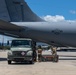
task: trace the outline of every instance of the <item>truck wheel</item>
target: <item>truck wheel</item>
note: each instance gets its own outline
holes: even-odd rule
[[[34,61],[30,61],[30,64],[34,64]]]
[[[8,64],[11,64],[11,61],[9,59]]]

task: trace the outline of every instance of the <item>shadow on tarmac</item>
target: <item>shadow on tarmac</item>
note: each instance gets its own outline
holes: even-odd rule
[[[58,59],[61,60],[76,60],[76,56],[69,55],[71,56],[67,55],[59,55],[59,57],[62,57]]]
[[[76,60],[76,58],[59,58],[59,60]]]
[[[7,61],[7,58],[0,58],[0,61]]]
[[[35,61],[34,63],[24,62],[14,62],[10,64],[13,65],[34,65]]]
[[[76,57],[76,56],[68,55],[59,55],[59,57]]]
[[[35,64],[23,63],[13,63],[11,64],[9,65],[33,65]]]

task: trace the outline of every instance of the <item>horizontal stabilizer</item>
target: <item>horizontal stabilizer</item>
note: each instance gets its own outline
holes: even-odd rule
[[[0,30],[11,31],[20,31],[24,29],[21,27],[10,23],[2,20],[0,20]]]
[[[10,23],[2,20],[0,20],[0,34],[8,35],[5,33],[7,33],[15,35],[16,32],[19,32],[24,30],[25,29],[21,27]]]

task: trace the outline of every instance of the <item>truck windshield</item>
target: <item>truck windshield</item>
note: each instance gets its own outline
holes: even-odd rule
[[[13,40],[12,42],[12,46],[17,47],[18,46],[27,47],[31,47],[31,41],[27,40]]]

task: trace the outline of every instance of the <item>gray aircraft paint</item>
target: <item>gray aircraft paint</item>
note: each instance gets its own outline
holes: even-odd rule
[[[24,22],[20,23],[22,22],[16,23],[18,22],[14,22],[12,23],[22,27],[25,27],[25,29],[22,33],[23,35],[21,36],[26,37],[26,36],[37,40],[38,40],[42,42],[45,42],[51,44],[55,44],[53,45],[58,44],[58,46],[62,46],[60,45],[65,46],[76,46],[76,41],[75,43],[76,35],[76,22],[29,22],[25,23],[27,22],[22,23]]]
[[[45,20],[43,20],[39,17],[32,11],[24,0],[0,0],[0,19],[4,20],[10,22],[8,21],[13,22],[38,22],[41,21],[39,22],[43,21]]]

